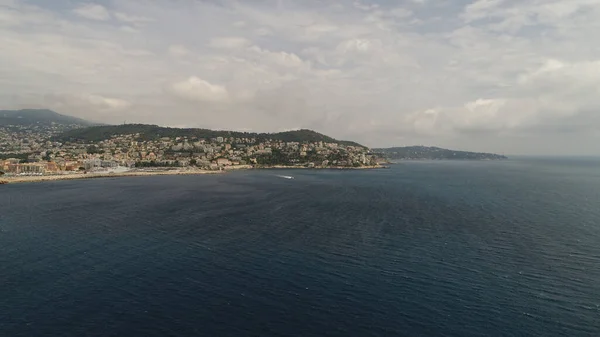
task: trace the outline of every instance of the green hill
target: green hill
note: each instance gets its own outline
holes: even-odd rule
[[[314,131],[305,129],[275,133],[255,133],[231,131],[220,131],[207,129],[193,128],[175,128],[163,127],[155,125],[139,124],[124,124],[122,125],[116,125],[96,126],[72,130],[64,133],[58,136],[57,140],[63,141],[86,142],[96,142],[108,139],[115,135],[139,134],[139,140],[155,140],[164,137],[174,138],[175,137],[183,137],[203,139],[222,137],[249,138],[255,138],[259,140],[270,139],[288,142],[314,142],[323,141],[323,142],[365,147],[357,143],[348,141],[340,141]]]
[[[434,160],[493,160],[508,159],[505,156],[496,154],[450,150],[436,147],[416,146],[411,146],[407,147],[398,147],[373,149],[373,151],[391,160],[425,159]]]
[[[15,126],[47,125],[57,124],[66,125],[89,126],[94,125],[94,123],[75,117],[63,115],[47,109],[25,109],[21,110],[0,110],[0,126],[14,125]]]

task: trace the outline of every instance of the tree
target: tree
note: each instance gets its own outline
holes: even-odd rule
[[[5,173],[2,171],[0,171],[0,176],[3,176]]]
[[[87,146],[86,152],[89,154],[96,154],[100,152],[96,146],[89,146],[88,148]]]
[[[197,163],[196,159],[191,159],[190,162],[190,166],[195,166]]]

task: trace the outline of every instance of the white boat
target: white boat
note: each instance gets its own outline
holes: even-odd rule
[[[294,179],[294,177],[292,176],[278,175],[278,177],[286,179]]]

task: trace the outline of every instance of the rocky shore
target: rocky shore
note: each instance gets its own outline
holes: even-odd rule
[[[257,169],[296,169],[329,170],[355,170],[376,169],[380,169],[389,168],[386,166],[379,165],[367,166],[352,167],[342,166],[316,166],[312,167],[302,166],[292,166],[276,165],[271,166],[256,166],[252,168]]]
[[[54,175],[32,176],[13,176],[5,177],[7,176],[0,177],[0,184],[35,182],[57,181],[64,180],[87,179],[101,178],[122,177],[145,176],[170,175],[185,175],[208,174],[212,174],[223,173],[223,171],[197,170],[166,170],[164,171],[131,171],[115,173],[85,173]]]
[[[0,185],[4,184],[15,183],[40,182],[82,179],[107,178],[116,177],[150,176],[165,175],[182,175],[213,174],[224,173],[228,171],[254,169],[303,169],[322,170],[326,169],[331,170],[351,170],[378,169],[386,168],[388,167],[379,165],[373,166],[349,167],[327,166],[328,167],[317,166],[313,167],[297,166],[284,166],[280,165],[268,166],[261,166],[242,165],[226,167],[222,170],[202,170],[198,169],[188,170],[166,170],[144,171],[133,171],[110,173],[86,173],[66,174],[54,175],[32,176],[4,176],[0,177]]]

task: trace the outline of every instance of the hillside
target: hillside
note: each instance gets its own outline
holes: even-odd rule
[[[163,127],[155,125],[139,124],[125,124],[121,125],[95,126],[79,129],[71,130],[60,135],[56,139],[62,141],[89,142],[96,142],[108,139],[115,135],[139,134],[139,140],[155,140],[164,137],[174,138],[175,137],[183,137],[205,139],[224,137],[268,139],[278,140],[288,142],[314,142],[323,141],[323,142],[365,147],[357,143],[348,141],[340,141],[314,131],[305,129],[275,133],[254,133],[231,131],[220,131],[196,128],[175,128]]]
[[[409,147],[397,147],[373,149],[374,152],[379,153],[383,156],[391,160],[425,159],[432,160],[495,160],[508,159],[505,156],[496,154],[460,151],[445,149],[436,147],[416,146],[411,146]]]
[[[63,115],[47,109],[24,109],[22,110],[0,110],[0,126],[6,126],[10,125],[17,126],[48,125],[56,124],[65,125],[90,126],[95,124],[88,121],[75,117]]]

